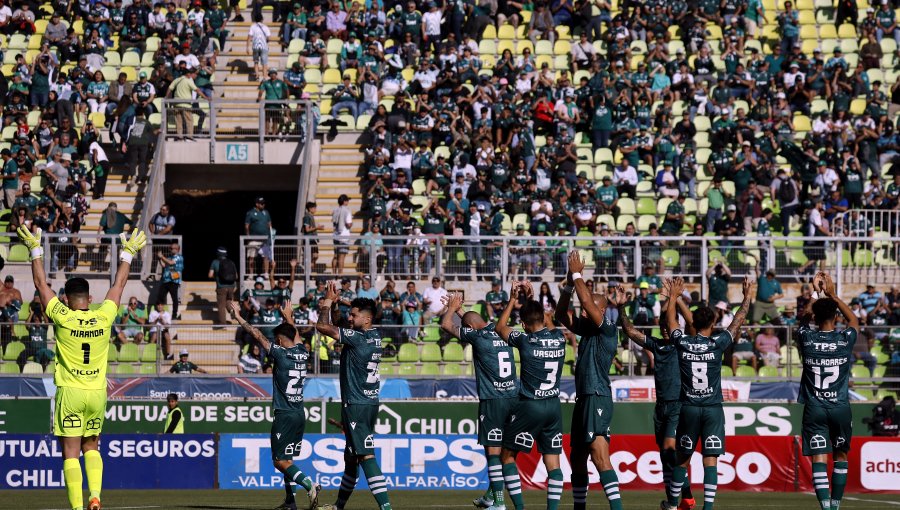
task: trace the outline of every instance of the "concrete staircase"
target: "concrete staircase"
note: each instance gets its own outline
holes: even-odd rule
[[[185,282],[183,285],[181,319],[174,328],[177,335],[172,344],[172,351],[176,354],[183,349],[188,349],[192,360],[210,373],[227,374],[237,372],[236,365],[240,353],[235,341],[236,326],[214,328],[213,326],[217,321],[215,284],[211,282]]]

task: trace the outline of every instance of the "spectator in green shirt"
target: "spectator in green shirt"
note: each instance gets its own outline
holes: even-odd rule
[[[287,85],[277,77],[277,69],[273,67],[268,69],[268,79],[260,83],[257,101],[281,101],[287,99]],[[277,135],[282,124],[283,112],[283,104],[265,104],[266,118],[266,130],[268,135]]]
[[[770,269],[766,272],[764,276],[759,277],[758,282],[756,301],[753,308],[752,321],[753,324],[758,324],[763,317],[768,317],[771,322],[775,324],[780,324],[780,313],[775,303],[779,299],[783,296],[783,292],[779,282],[775,278],[775,271]]]

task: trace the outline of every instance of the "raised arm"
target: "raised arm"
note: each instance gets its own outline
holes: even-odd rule
[[[503,340],[508,342],[509,337],[513,330],[509,325],[509,321],[513,310],[520,294],[525,283],[513,282],[510,291],[510,299],[505,308],[501,314],[495,327],[495,331]]]
[[[147,242],[145,233],[140,230],[132,230],[130,238],[126,238],[124,233],[120,233],[121,248],[119,254],[120,262],[117,269],[114,283],[110,288],[105,298],[118,304],[120,300],[129,276],[131,263],[134,257],[141,249],[145,247]]]
[[[569,313],[571,298],[574,292],[574,286],[572,280],[571,266],[566,278],[566,279],[560,287],[560,298],[557,302],[555,310],[555,318],[564,328],[571,330],[572,328],[572,318]]]
[[[679,329],[679,325],[677,317],[677,307],[667,306],[666,309],[666,325],[671,335],[675,330]],[[682,291],[682,287],[680,286],[678,281],[671,279],[665,279],[663,283],[664,288],[668,289],[668,293],[670,297],[673,295],[678,294]]]
[[[692,313],[690,309],[684,301],[681,295],[680,295],[675,298],[675,302],[677,307],[678,312],[685,318],[686,326],[686,333],[690,335],[696,334],[696,330],[693,325],[693,320]],[[672,299],[670,296],[670,300]]]
[[[339,338],[339,328],[332,323],[332,308],[338,296],[336,283],[332,281],[327,284],[325,296],[319,301],[319,315],[316,328],[319,333],[335,339]]]
[[[827,297],[833,299],[847,322],[848,327],[859,331],[859,320],[846,303],[837,295],[835,283],[828,273],[822,273],[822,278],[824,285],[824,292]]]
[[[49,302],[55,295],[47,280],[43,265],[43,249],[41,245],[41,229],[37,228],[33,234],[24,226],[20,226],[17,231],[18,236],[30,251],[33,279],[36,290],[38,292],[41,303],[45,310]]]
[[[589,318],[598,326],[603,325],[605,310],[607,305],[607,301],[605,297],[601,298],[601,302],[599,306],[594,303],[594,298],[591,292],[587,287],[585,282],[581,274],[584,268],[584,263],[576,249],[569,253],[568,263],[575,289],[579,299],[582,308]]]
[[[240,304],[229,300],[228,305],[228,309],[233,319],[237,321],[239,325],[257,341],[267,353],[271,348],[271,342],[263,335],[259,329],[251,325],[240,316]]]
[[[453,337],[459,339],[460,335],[460,329],[454,325],[453,318],[462,307],[462,296],[458,293],[450,293],[447,298],[445,305],[447,308],[447,312],[442,316],[441,325],[441,329]]]
[[[732,339],[736,339],[746,318],[749,308],[752,294],[753,280],[746,275],[742,283],[743,301],[732,322],[727,329]]]
[[[636,328],[631,321],[626,312],[625,307],[627,303],[627,299],[625,293],[625,289],[620,285],[612,289],[612,293],[608,299],[609,302],[618,308],[619,312],[619,316],[623,331],[626,337],[641,347],[646,348],[645,340],[647,336]]]

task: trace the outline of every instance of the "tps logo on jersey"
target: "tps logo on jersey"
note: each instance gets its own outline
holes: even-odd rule
[[[811,449],[823,449],[827,447],[827,440],[821,435],[817,434],[812,436],[809,441],[809,445]]]
[[[693,450],[694,448],[693,442],[691,438],[687,435],[683,435],[680,439],[680,444],[681,448],[688,450]]]
[[[74,414],[72,414],[65,417],[62,421],[62,428],[79,428],[83,425],[79,416]]]
[[[705,439],[704,446],[705,448],[714,449],[722,449],[722,441],[719,437],[715,435],[711,435]]]
[[[366,449],[374,449],[375,447],[375,443],[373,435],[369,434],[365,439],[364,444]]]
[[[551,447],[554,448],[562,448],[562,433],[557,433],[553,438],[551,443]]]
[[[502,429],[498,428],[493,428],[488,432],[487,437],[488,441],[494,441],[498,442],[503,440],[503,434]]]
[[[516,444],[525,448],[531,449],[533,447],[534,441],[533,437],[530,433],[526,432],[522,432],[516,435],[515,441],[515,445]]]
[[[102,419],[100,418],[94,418],[90,420],[89,420],[86,425],[87,430],[99,430],[101,427]]]

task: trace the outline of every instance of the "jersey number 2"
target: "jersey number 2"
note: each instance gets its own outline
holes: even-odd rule
[[[86,365],[90,363],[90,344],[88,343],[82,343],[81,348],[83,352],[83,363]]]
[[[295,395],[301,393],[303,388],[303,381],[306,376],[306,369],[305,368],[298,370],[289,370],[288,374],[290,378],[285,392],[289,395]]]

